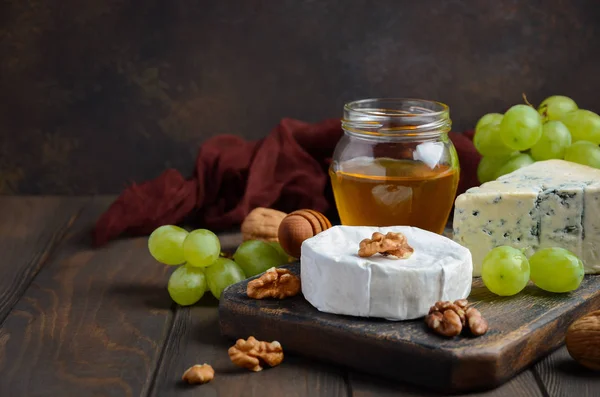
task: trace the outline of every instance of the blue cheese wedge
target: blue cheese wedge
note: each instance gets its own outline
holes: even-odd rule
[[[303,242],[301,249],[301,282],[303,295],[308,302],[322,312],[363,317],[376,317],[391,320],[408,320],[425,316],[436,301],[466,299],[471,291],[472,277],[472,263],[470,251],[446,237],[417,228],[405,226],[382,227],[335,226]],[[386,233],[391,232],[404,234],[414,251],[412,255],[405,259],[376,255],[364,258],[358,255],[360,242],[366,238],[370,238],[374,232]]]
[[[521,249],[529,256],[539,249],[549,247],[560,247],[570,250],[583,261],[586,273],[600,273],[600,256],[597,252],[600,248],[600,170],[586,166],[560,160],[549,160],[535,163],[480,186],[468,190],[456,198],[453,225],[454,240],[471,251],[473,260],[473,276],[480,276],[482,263],[485,256],[494,247],[506,245]]]

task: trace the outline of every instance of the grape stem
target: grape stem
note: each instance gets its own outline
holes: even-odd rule
[[[541,114],[542,118],[542,122],[545,123],[548,121],[548,108],[547,104],[545,104],[541,106],[540,109],[542,112]]]
[[[529,106],[533,108],[535,108],[528,100],[525,93],[522,93],[522,96],[525,103]]]

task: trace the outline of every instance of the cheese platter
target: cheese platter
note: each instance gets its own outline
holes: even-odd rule
[[[501,297],[490,292],[483,284],[480,278],[475,279],[468,299],[485,317],[489,325],[489,333],[477,338],[446,339],[430,332],[422,319],[395,322],[380,319],[338,315],[321,312],[315,308],[301,295],[281,300],[255,300],[246,295],[248,280],[231,286],[224,291],[219,305],[220,333],[233,339],[253,336],[260,340],[278,341],[287,352],[326,361],[357,370],[443,392],[467,392],[494,388],[507,381],[563,344],[567,327],[578,318],[593,310],[600,308],[600,278],[588,274],[577,291],[564,295],[551,294],[529,285],[516,297]],[[299,262],[286,266],[296,275],[302,270]]]
[[[447,393],[468,392],[493,388],[504,383],[566,342],[570,356],[586,368],[600,370],[600,288],[600,131],[597,144],[582,140],[579,127],[600,126],[600,116],[593,118],[562,97],[551,97],[536,110],[530,105],[515,105],[504,114],[485,114],[476,125],[473,145],[483,157],[476,169],[480,184],[458,191],[460,170],[456,154],[445,135],[450,125],[448,106],[432,101],[395,99],[358,101],[345,107],[342,127],[347,134],[338,142],[328,171],[340,224],[333,225],[325,215],[309,207],[287,212],[259,206],[250,210],[241,226],[243,241],[232,253],[222,253],[219,238],[207,228],[188,231],[172,225],[159,227],[149,238],[149,250],[160,263],[181,265],[169,278],[168,290],[176,304],[193,305],[208,291],[219,300],[220,332],[236,342],[228,351],[233,363],[254,372],[282,364],[286,353],[298,354]],[[570,128],[556,120],[560,115]]]
[[[301,292],[276,299],[258,299],[247,292],[262,276],[258,275],[225,289],[219,307],[221,333],[236,340],[251,335],[261,340],[277,341],[289,352],[331,362],[351,368],[445,392],[468,392],[498,387],[564,343],[568,327],[579,318],[600,307],[600,278],[595,275],[597,268],[595,241],[600,237],[596,226],[599,204],[596,186],[600,186],[600,170],[559,160],[534,163],[457,196],[452,225],[440,235],[410,226],[374,227],[337,225],[328,227],[311,237],[302,239],[299,260],[285,268],[301,282]],[[457,313],[455,324],[445,315]],[[453,310],[438,309],[456,303]]]

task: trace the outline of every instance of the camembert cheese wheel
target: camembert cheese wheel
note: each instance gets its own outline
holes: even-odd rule
[[[303,295],[308,302],[320,311],[343,315],[384,318],[390,320],[409,320],[425,316],[436,301],[466,299],[471,291],[472,275],[472,261],[470,251],[446,237],[417,228],[407,226],[379,227],[335,226],[303,242],[301,249],[301,281]],[[390,232],[403,233],[415,252],[406,260],[378,255],[364,258],[358,255],[360,241],[370,238],[375,231],[384,234]]]

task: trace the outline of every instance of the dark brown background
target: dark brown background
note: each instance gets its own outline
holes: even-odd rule
[[[340,116],[344,101],[373,96],[409,96],[440,100],[450,104],[455,131],[470,128],[484,112],[500,111],[520,100],[522,91],[536,104],[547,95],[559,93],[571,96],[583,107],[600,112],[600,24],[599,1],[537,0],[525,1],[509,0],[403,1],[381,0],[230,0],[191,1],[127,0],[1,0],[0,11],[0,193],[55,193],[60,194],[117,193],[129,182],[156,177],[165,167],[176,167],[189,176],[198,145],[209,137],[227,132],[253,139],[266,135],[282,116],[293,117],[311,121]]]

